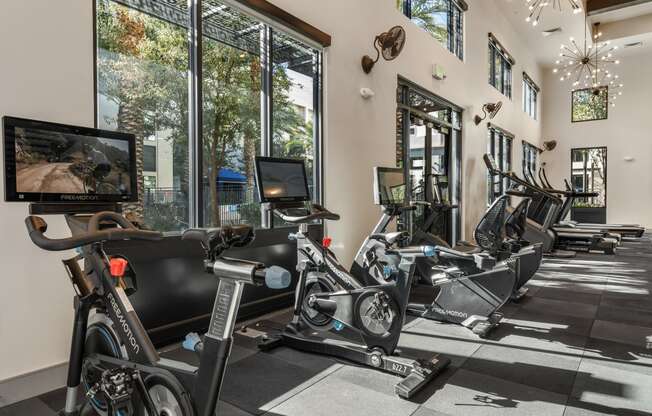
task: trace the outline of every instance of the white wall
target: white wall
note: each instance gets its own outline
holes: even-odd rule
[[[540,138],[540,123],[529,118],[522,110],[522,73],[524,69],[536,82],[541,83],[541,71],[517,33],[495,6],[495,0],[470,0],[465,25],[465,62],[461,61],[395,9],[395,0],[341,0],[319,1],[271,0],[275,4],[333,36],[326,60],[326,83],[325,102],[327,119],[325,149],[325,204],[343,217],[341,221],[329,224],[329,232],[334,239],[333,246],[347,265],[364,236],[372,227],[379,211],[372,201],[372,167],[378,165],[395,166],[396,87],[398,74],[465,109],[463,121],[463,187],[463,207],[466,221],[465,230],[468,237],[486,207],[486,169],[481,159],[487,147],[487,129],[485,124],[476,127],[471,118],[481,111],[482,104],[503,99],[504,107],[493,122],[516,135],[513,157],[514,164],[521,164],[521,138],[538,145]],[[493,32],[517,61],[513,71],[513,100],[509,100],[488,84],[488,32]],[[373,38],[394,25],[403,25],[407,33],[407,42],[402,54],[392,62],[379,61],[369,76],[364,74],[359,66],[363,54],[374,54]],[[444,81],[436,81],[430,76],[433,63],[443,64],[449,77]],[[370,87],[377,93],[370,101],[363,100],[358,93],[361,87]]]
[[[546,96],[543,112],[543,132],[546,140],[556,139],[558,144],[554,151],[543,154],[543,160],[547,162],[549,178],[554,186],[562,187],[564,178],[570,179],[570,149],[580,147],[607,146],[607,223],[638,223],[652,228],[652,168],[652,131],[649,125],[650,115],[649,99],[652,95],[652,84],[649,79],[650,71],[652,67],[652,53],[648,50],[644,55],[623,57],[618,73],[624,85],[623,95],[617,98],[615,108],[609,107],[608,120],[571,123],[571,99],[569,85],[562,82],[550,71],[546,71],[544,79],[544,89]],[[623,161],[626,156],[635,157],[633,162]]]
[[[0,7],[0,54],[3,58],[0,68],[0,115],[11,115],[91,126],[93,122],[92,2],[85,0],[52,1],[48,0],[23,0],[19,1],[3,1]],[[48,254],[34,246],[28,238],[23,220],[28,215],[26,203],[5,203],[3,198],[0,202],[0,228],[2,232],[0,243],[0,263],[3,267],[0,297],[0,380],[60,363],[67,359],[72,315],[72,290],[60,260],[61,254]],[[64,235],[64,222],[53,217],[47,219],[53,235]]]
[[[332,35],[333,43],[326,56],[326,130],[325,147],[326,205],[344,218],[329,227],[337,250],[345,263],[349,263],[357,247],[375,222],[378,209],[372,204],[372,166],[395,163],[395,93],[398,74],[464,108],[464,206],[467,236],[485,209],[486,191],[486,170],[481,159],[487,144],[487,125],[475,126],[471,120],[484,103],[504,100],[505,106],[494,122],[516,135],[513,158],[515,164],[520,164],[521,154],[520,140],[525,139],[537,144],[540,140],[540,125],[522,112],[521,87],[523,69],[539,83],[541,73],[518,35],[494,6],[494,0],[469,0],[469,10],[466,16],[465,61],[461,62],[427,34],[394,9],[394,0],[273,0],[281,7]],[[0,113],[85,125],[91,125],[93,118],[92,2],[88,0],[22,0],[3,1],[0,7],[0,52],[4,59],[0,71]],[[0,300],[0,380],[66,361],[69,342],[72,292],[59,261],[61,255],[44,253],[28,242],[23,222],[27,208],[25,204],[1,203],[0,223],[4,232],[0,254],[5,265]],[[491,30],[515,58],[513,100],[508,100],[488,84],[487,35]],[[372,53],[374,36],[397,24],[403,25],[407,32],[407,44],[401,56],[392,62],[379,62],[369,76],[360,69],[360,56]],[[447,81],[436,81],[430,76],[433,63],[443,64],[448,74]],[[377,94],[367,102],[358,95],[360,87],[371,87]],[[64,225],[54,220],[49,220],[53,234],[64,234]]]

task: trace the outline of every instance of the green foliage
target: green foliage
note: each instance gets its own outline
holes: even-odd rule
[[[436,39],[445,46],[448,44],[448,30],[449,4],[449,0],[412,0],[411,6],[411,18],[416,24],[426,30]],[[402,11],[403,5],[403,0],[397,0],[397,8]]]
[[[117,125],[136,134],[141,139],[163,130],[173,149],[174,175],[181,178],[187,189],[188,165],[188,56],[187,33],[185,29],[107,0],[98,0],[97,15],[98,47],[98,91],[118,107]],[[261,65],[259,54],[250,53],[208,38],[203,39],[203,117],[202,136],[204,160],[204,171],[209,193],[207,200],[208,218],[211,225],[220,226],[219,209],[220,197],[217,187],[217,175],[221,168],[228,168],[247,175],[250,187],[253,183],[253,159],[260,148],[261,131]],[[276,64],[273,73],[273,151],[275,155],[300,158],[312,158],[313,127],[296,108],[290,96],[290,91],[295,86],[284,65]],[[152,228],[166,230],[179,229],[179,214],[186,209],[180,206],[157,206],[146,208],[145,219]],[[246,200],[240,215],[260,224],[259,205]]]
[[[608,87],[604,86],[605,87],[591,88],[572,91],[572,122],[584,121],[601,120],[608,118]]]

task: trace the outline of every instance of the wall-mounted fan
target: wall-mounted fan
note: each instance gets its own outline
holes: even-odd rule
[[[400,26],[394,26],[389,31],[382,33],[375,38],[374,43],[374,47],[377,53],[377,57],[374,59],[367,55],[363,56],[361,63],[364,72],[369,73],[379,59],[381,54],[385,60],[390,61],[396,58],[401,52],[405,44],[406,38],[405,30]]]
[[[502,101],[498,101],[497,103],[488,103],[482,106],[482,110],[484,115],[481,117],[477,114],[474,119],[476,125],[478,125],[484,120],[488,117],[492,120],[497,114],[502,106]]]

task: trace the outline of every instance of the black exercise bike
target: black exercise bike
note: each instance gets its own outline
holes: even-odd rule
[[[182,239],[199,241],[206,251],[205,270],[219,279],[215,305],[211,315],[209,328],[203,340],[196,334],[188,334],[183,347],[194,350],[200,357],[199,367],[160,357],[127,297],[135,289],[131,281],[133,275],[125,258],[109,257],[103,250],[103,242],[119,240],[160,240],[163,234],[138,229],[121,215],[106,211],[88,215],[65,215],[73,236],[61,239],[50,239],[44,235],[48,226],[42,218],[30,215],[25,221],[31,240],[42,249],[50,251],[78,249],[78,257],[64,261],[77,294],[75,298],[75,316],[68,372],[66,404],[60,415],[79,416],[86,406],[78,404],[78,390],[82,384],[90,405],[99,415],[116,416],[145,415],[185,416],[214,416],[222,382],[233,339],[233,330],[242,292],[245,284],[284,288],[290,284],[290,272],[278,267],[266,267],[260,263],[225,257],[224,252],[232,247],[244,247],[254,239],[251,226],[236,226],[206,230],[194,229],[185,231]]]

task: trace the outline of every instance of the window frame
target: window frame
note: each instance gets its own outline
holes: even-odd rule
[[[538,94],[540,93],[540,89],[538,86],[526,72],[523,72],[523,111],[527,114],[534,120],[538,120]]]
[[[187,27],[134,6],[129,0],[92,0],[93,62],[93,91],[94,125],[96,129],[100,121],[98,78],[98,31],[97,22],[98,2],[103,1],[116,4],[154,17],[181,27],[188,31],[188,51],[189,55],[188,78],[188,94],[189,188],[189,227],[203,227],[206,207],[203,194],[204,181],[203,174],[203,129],[202,75],[203,55],[202,38],[209,36],[203,29],[203,21],[202,17],[204,0],[189,0]],[[269,11],[270,15],[232,0],[220,0],[225,5],[260,22],[261,30],[267,33],[267,40],[261,44],[261,56],[271,56],[275,32],[288,36],[316,50],[315,75],[313,81],[313,152],[314,156],[313,171],[313,201],[320,203],[324,200],[324,159],[323,155],[324,127],[324,99],[325,81],[323,64],[326,50],[330,45],[330,36],[274,6]],[[266,105],[261,105],[261,116],[264,120],[261,124],[261,156],[271,156],[273,145],[273,107],[269,101]],[[261,58],[262,81],[261,86],[261,96],[271,97],[274,92],[270,64],[266,59]],[[263,216],[262,229],[275,228],[272,216],[268,213]]]
[[[510,171],[513,163],[513,154],[515,137],[507,131],[493,124],[488,124],[488,153],[492,155],[498,166],[501,171]],[[504,195],[510,184],[509,179],[505,178],[500,178],[499,176],[488,173],[487,180],[488,189],[487,190],[487,204],[490,205],[500,196]],[[498,193],[494,191],[497,185],[499,189]],[[506,154],[504,149],[508,149]]]
[[[609,87],[606,85],[595,88],[594,87],[582,88],[571,91],[570,98],[571,103],[570,104],[571,109],[570,114],[572,123],[576,123],[596,121],[607,120],[609,116]],[[576,93],[595,89],[605,90],[605,101],[605,114],[603,118],[596,118],[580,120],[576,120],[574,116],[575,112],[574,110],[575,106],[575,100],[574,98]]]
[[[488,58],[490,59],[489,66],[489,84],[492,86],[502,94],[511,100],[513,96],[513,70],[515,63],[514,59],[494,36],[491,32],[488,36]],[[497,68],[497,59],[500,63],[500,69]],[[499,86],[497,81],[499,78],[500,82]]]
[[[468,11],[468,4],[463,0],[441,0],[447,2],[447,38],[446,45],[438,41],[443,46],[460,60],[464,62],[465,32],[465,12]],[[412,21],[412,0],[402,0],[402,12],[406,17]]]
[[[528,142],[524,140],[522,142],[523,159],[522,160],[522,171],[525,172],[525,168],[529,167],[533,174],[536,174],[540,155],[542,152],[542,150]]]
[[[587,156],[589,151],[597,149],[604,153],[603,182],[604,187],[603,191],[604,195],[604,201],[602,206],[596,206],[591,208],[606,208],[608,200],[608,150],[607,146],[595,146],[593,147],[587,147],[571,148],[570,150],[571,154],[570,159],[571,160],[570,167],[571,185],[573,186],[573,190],[577,190],[574,182],[575,178],[581,176],[583,184],[582,191],[585,192],[594,192],[593,185],[595,180],[591,179],[591,190],[587,190],[589,176],[587,172],[591,172],[591,178],[594,177],[593,173],[598,170],[596,168],[592,167],[588,170]],[[577,152],[583,155],[583,156],[581,161],[575,161],[573,157]],[[573,163],[579,163],[583,163],[583,168],[573,169]],[[575,208],[575,200],[573,206]],[[592,200],[595,197],[591,197]],[[584,201],[586,198],[582,198]]]

